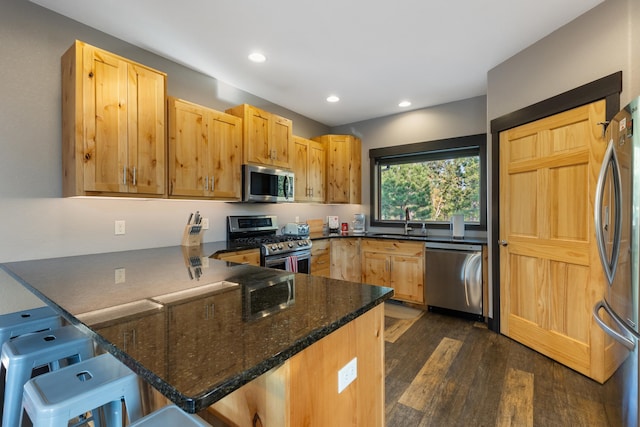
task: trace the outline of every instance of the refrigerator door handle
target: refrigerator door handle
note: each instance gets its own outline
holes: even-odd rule
[[[594,305],[593,310],[593,318],[604,331],[610,336],[625,347],[630,351],[634,351],[635,347],[635,342],[631,339],[614,330],[605,323],[599,316],[599,310],[604,309],[608,313],[610,317],[623,331],[627,330],[625,326],[619,321],[605,302],[601,300]]]
[[[622,212],[621,188],[622,182],[620,172],[619,164],[614,145],[613,140],[611,140],[607,147],[596,187],[594,215],[596,238],[599,253],[602,265],[609,284],[612,284],[614,279],[618,262],[621,238]],[[604,230],[609,228],[609,215],[610,209],[606,208],[607,223],[602,225],[602,214],[607,172],[611,164],[612,171],[612,183],[614,191],[613,197],[614,209],[614,234],[611,257],[609,258],[607,254]]]

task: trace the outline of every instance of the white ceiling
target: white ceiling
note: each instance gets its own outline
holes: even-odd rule
[[[376,0],[187,0],[158,2],[154,0],[30,0],[35,3],[118,38],[196,70],[329,126],[334,126],[407,111],[398,107],[399,102],[406,99],[412,101],[411,110],[486,94],[486,72],[604,0],[461,0],[457,1],[415,0],[380,1]],[[255,49],[267,55],[267,61],[261,64],[250,63],[246,57]],[[331,104],[324,101],[329,94],[339,95],[340,102]]]

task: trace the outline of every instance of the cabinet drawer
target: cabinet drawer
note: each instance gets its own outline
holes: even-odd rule
[[[422,255],[424,251],[424,243],[420,242],[414,242],[398,240],[382,239],[363,239],[361,247],[362,251],[369,251],[380,252],[418,256]]]

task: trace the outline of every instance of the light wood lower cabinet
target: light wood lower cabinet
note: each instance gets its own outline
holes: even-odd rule
[[[284,427],[305,426],[367,426],[382,427],[385,423],[384,400],[384,306],[381,304],[292,357],[278,367],[271,370],[217,402],[207,410],[231,425],[244,426],[280,426]],[[338,371],[353,359],[357,357],[357,378],[338,394]]]
[[[326,277],[331,277],[331,256],[330,258],[331,243],[330,239],[314,240],[311,251],[311,274],[315,276]]]
[[[361,242],[361,238],[337,238],[331,240],[331,278],[356,282],[361,282],[360,247]]]
[[[237,251],[216,253],[213,257],[215,259],[223,260],[228,262],[232,262],[242,264],[247,264],[256,266],[260,266],[260,249],[257,248],[253,249],[249,249]]]
[[[424,242],[409,242],[396,240],[376,239],[363,239],[361,244],[362,282],[377,285],[390,287],[394,289],[394,299],[420,304],[424,304]]]

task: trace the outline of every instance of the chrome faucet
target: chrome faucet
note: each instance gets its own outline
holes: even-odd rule
[[[413,230],[412,229],[409,225],[410,216],[410,212],[409,207],[406,207],[405,210],[405,219],[404,230],[404,234],[407,235],[409,231]]]

